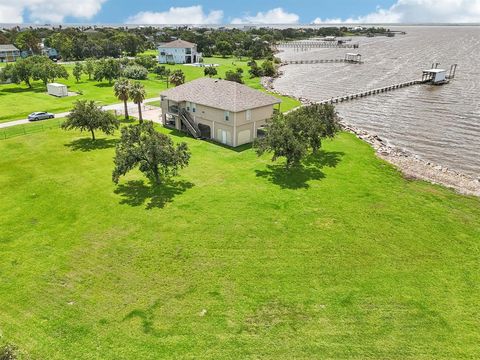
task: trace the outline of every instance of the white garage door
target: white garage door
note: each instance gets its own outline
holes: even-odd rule
[[[238,145],[246,144],[247,143],[251,142],[251,130],[247,129],[247,130],[240,131],[238,134]]]

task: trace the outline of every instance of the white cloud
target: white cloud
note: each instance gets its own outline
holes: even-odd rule
[[[218,24],[222,22],[223,16],[223,11],[219,10],[211,10],[208,14],[204,12],[202,6],[198,5],[197,6],[183,7],[171,7],[168,11],[160,12],[152,12],[150,11],[140,12],[135,15],[128,18],[126,22],[128,24]]]
[[[37,22],[50,22],[59,23],[64,21],[66,16],[77,18],[90,19],[99,12],[103,3],[108,0],[16,0],[0,0],[0,23],[23,23],[25,20],[25,13],[28,12],[28,21]]]
[[[319,17],[318,17],[312,21],[312,24],[320,25],[323,24],[338,24],[343,23],[346,21],[340,18],[332,18],[322,19]]]
[[[235,18],[232,20],[232,24],[295,24],[299,22],[299,16],[294,13],[289,13],[281,8],[276,8],[270,10],[266,12],[258,12],[255,16],[251,16],[247,15],[240,18]]]
[[[397,0],[397,2],[388,9],[379,8],[374,12],[367,15],[355,18],[341,19],[325,19],[317,18],[312,22],[316,24],[335,23],[473,23],[480,22],[480,0]]]

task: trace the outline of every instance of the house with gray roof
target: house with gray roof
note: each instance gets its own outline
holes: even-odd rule
[[[7,45],[0,45],[0,62],[13,62],[17,60],[21,56],[20,51],[20,50],[13,45],[9,44]]]
[[[164,126],[187,132],[196,138],[211,139],[223,144],[235,147],[252,142],[257,136],[258,132],[273,115],[274,107],[282,102],[277,98],[268,94],[238,83],[225,80],[208,78],[201,78],[170,89],[161,93],[162,119]]]
[[[188,64],[197,63],[201,62],[202,54],[197,51],[197,46],[196,44],[179,39],[178,39],[171,42],[159,45],[158,48],[159,55],[158,58],[158,62],[164,64]]]

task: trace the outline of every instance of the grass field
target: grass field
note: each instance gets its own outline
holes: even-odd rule
[[[0,85],[0,122],[3,122],[25,118],[30,113],[36,111],[63,112],[70,110],[75,101],[81,99],[90,99],[95,100],[102,104],[108,104],[120,102],[114,96],[112,86],[106,82],[99,83],[95,81],[89,81],[87,76],[83,75],[82,79],[78,84],[71,73],[73,65],[66,65],[70,73],[69,80],[60,79],[58,82],[68,85],[69,91],[81,92],[82,95],[64,98],[57,98],[47,95],[45,88],[41,82],[35,82],[32,90],[23,85],[9,84]],[[249,79],[247,61],[238,61],[231,58],[207,58],[204,63],[219,63],[218,76],[224,77],[226,71],[240,67],[244,69],[245,84],[263,91],[259,78]],[[149,79],[141,82],[146,86],[147,97],[158,97],[160,92],[166,89],[166,83],[158,79],[155,74],[150,74]],[[178,65],[172,66],[166,65],[173,69],[182,69],[186,76],[186,80],[190,81],[203,76],[203,68]],[[299,105],[297,100],[286,97],[280,97],[283,101],[281,109],[286,111]]]
[[[358,359],[472,359],[480,357],[480,285],[480,199],[460,196],[442,187],[406,180],[391,166],[376,158],[370,146],[343,132],[336,140],[325,142],[321,156],[309,158],[304,168],[287,173],[280,164],[272,164],[267,156],[258,159],[251,149],[234,150],[175,134],[175,140],[187,141],[192,151],[191,165],[176,179],[154,190],[136,170],[116,186],[110,180],[115,137],[101,138],[93,147],[86,134],[52,130],[0,141],[0,187],[2,194],[0,209],[0,341],[14,342],[34,359]]]

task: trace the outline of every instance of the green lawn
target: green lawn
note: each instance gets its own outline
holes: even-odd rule
[[[187,141],[192,151],[191,165],[174,180],[155,191],[136,170],[115,187],[111,180],[114,137],[102,138],[93,148],[86,135],[57,129],[0,141],[0,188],[2,192],[0,211],[0,341],[13,342],[35,359],[434,359],[480,358],[480,268],[480,199],[461,196],[439,186],[404,179],[394,168],[375,157],[372,148],[345,132],[333,141],[325,141],[322,156],[310,158],[305,168],[287,174],[281,165],[272,164],[267,156],[258,159],[252,150],[237,151],[175,134],[175,140]]]
[[[82,95],[65,98],[57,98],[47,95],[45,88],[41,82],[35,82],[32,90],[23,85],[9,84],[0,85],[0,122],[4,122],[24,118],[33,111],[39,111],[62,112],[70,110],[75,101],[81,99],[93,99],[104,105],[119,102],[114,96],[112,86],[107,82],[99,83],[95,81],[89,81],[87,75],[83,76],[81,82],[77,83],[71,72],[74,65],[66,65],[70,73],[69,80],[60,79],[58,82],[68,85],[69,91],[81,92]],[[246,84],[257,89],[263,90],[259,78],[249,79],[247,61],[238,61],[231,58],[206,58],[205,63],[219,63],[218,76],[224,77],[226,71],[240,67],[244,69],[244,75]],[[154,74],[150,74],[148,80],[143,81],[147,91],[147,97],[158,97],[160,92],[166,89],[166,83],[158,79]],[[172,66],[166,65],[173,69],[181,69],[185,72],[187,82],[203,76],[203,68],[180,65]],[[287,97],[279,97],[283,100],[281,110],[286,111],[300,105],[297,100]]]

